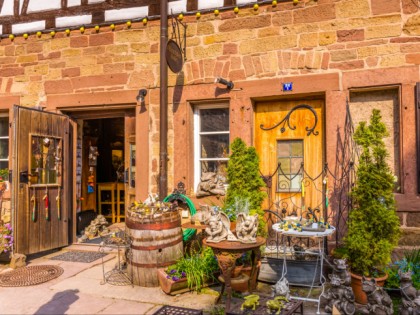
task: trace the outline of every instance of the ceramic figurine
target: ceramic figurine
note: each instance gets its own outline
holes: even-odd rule
[[[346,315],[352,315],[355,313],[354,296],[352,289],[350,287],[343,285],[343,282],[338,275],[334,274],[329,274],[331,286],[322,296],[327,300],[327,304],[325,307],[325,311],[328,313],[332,313],[333,307],[334,305],[340,313]]]
[[[290,298],[290,292],[288,280],[287,281],[286,277],[282,277],[284,278],[279,279],[275,285],[273,286],[272,287],[272,295],[275,296],[279,296],[284,297],[285,300],[289,300]]]
[[[217,213],[213,213],[210,217],[208,222],[208,226],[205,230],[208,236],[207,239],[208,242],[212,242],[216,243],[220,242],[224,240],[227,240],[229,232],[230,222],[226,215],[224,213],[218,212]],[[226,217],[229,223],[228,227],[226,221],[225,223]]]
[[[393,306],[392,301],[388,294],[384,290],[382,287],[377,286],[375,279],[367,280],[364,276],[362,279],[362,290],[366,293],[368,301],[367,305],[360,309],[360,313],[368,315],[372,314],[379,315],[393,315]]]
[[[249,309],[256,310],[256,308],[259,304],[259,300],[260,298],[258,295],[254,294],[243,297],[245,300],[240,308],[242,312],[244,309],[245,308]]]
[[[247,215],[244,213],[238,213],[237,218],[236,223],[237,221],[236,230],[236,235],[239,241],[243,243],[255,243],[256,241],[257,232],[258,228],[258,214],[252,215]]]
[[[281,311],[285,306],[285,304],[284,303],[288,301],[282,296],[277,296],[272,300],[268,300],[266,303],[267,308],[267,312],[270,314],[275,311],[276,313],[274,314],[279,315]]]

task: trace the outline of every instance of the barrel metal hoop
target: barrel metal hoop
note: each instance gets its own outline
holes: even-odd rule
[[[143,224],[139,222],[135,222],[130,220],[127,220],[126,225],[129,229],[140,230],[158,230],[156,231],[180,227],[181,225],[181,221],[182,220],[178,219],[177,220],[169,222],[165,222],[153,223]]]
[[[146,268],[150,268],[157,267],[155,268],[167,267],[171,265],[175,264],[175,261],[171,261],[167,262],[158,263],[144,264],[131,261],[133,260],[128,260],[128,263],[133,266],[137,267]]]
[[[179,237],[173,241],[162,245],[150,246],[143,246],[131,245],[131,249],[138,250],[147,250],[151,251],[152,250],[156,250],[165,248],[169,247],[182,243],[182,237],[183,236]]]

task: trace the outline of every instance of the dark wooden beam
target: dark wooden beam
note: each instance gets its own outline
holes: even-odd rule
[[[187,11],[194,11],[198,10],[198,0],[187,0]]]
[[[420,195],[420,82],[416,82],[415,93],[415,98],[416,118],[416,134],[417,138],[416,145],[416,150],[417,156],[416,154],[417,168],[417,191]]]

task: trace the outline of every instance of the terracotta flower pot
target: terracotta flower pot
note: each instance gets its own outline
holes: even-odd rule
[[[356,302],[362,304],[366,305],[367,303],[367,296],[362,289],[362,276],[355,274],[351,273],[351,287],[352,287]],[[375,278],[377,285],[383,287],[385,282],[388,277],[388,275],[386,274],[382,277]],[[365,278],[369,280],[373,278]]]
[[[239,266],[235,266],[231,273],[231,278],[235,278],[239,277],[241,273],[244,266],[245,265],[237,265]]]
[[[171,278],[167,278],[167,274],[164,269],[158,269],[157,272],[158,280],[161,288],[163,292],[167,293],[165,294],[175,295],[179,293],[188,291],[187,279],[185,278],[180,279],[176,281],[172,280]]]

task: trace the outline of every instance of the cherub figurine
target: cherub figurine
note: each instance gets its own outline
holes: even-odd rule
[[[258,228],[258,214],[252,215],[247,215],[244,213],[239,213],[237,217],[236,233],[237,239],[243,243],[255,243],[256,241],[257,232]]]

